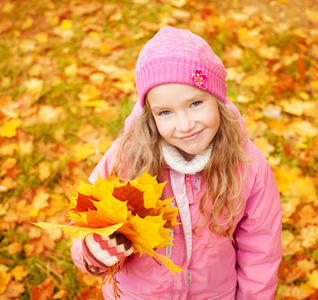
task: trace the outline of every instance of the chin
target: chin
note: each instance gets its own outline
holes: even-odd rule
[[[179,149],[176,145],[176,147],[181,155],[187,160],[188,160],[188,161],[192,159],[198,154],[202,152],[204,150],[200,151],[185,151],[184,149],[180,148]]]

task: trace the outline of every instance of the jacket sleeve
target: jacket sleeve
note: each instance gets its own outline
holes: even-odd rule
[[[79,239],[75,239],[71,248],[71,253],[72,259],[75,265],[84,273],[88,275],[92,275],[93,274],[89,273],[85,266],[85,263],[82,248],[82,240]]]
[[[247,200],[243,218],[239,222],[234,234],[237,259],[238,285],[236,297],[237,300],[249,299],[266,300],[274,299],[276,289],[278,282],[277,274],[282,255],[281,233],[282,227],[282,209],[279,192],[269,165],[266,159],[259,149],[257,149],[257,159],[251,162],[251,172],[255,174],[254,182],[250,196]]]

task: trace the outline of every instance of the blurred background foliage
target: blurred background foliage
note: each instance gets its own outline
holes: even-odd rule
[[[0,4],[0,226],[0,299],[95,299],[102,280],[83,275],[73,264],[70,255],[71,239],[58,230],[44,231],[31,224],[36,221],[69,224],[65,207],[68,203],[67,186],[73,184],[76,176],[87,177],[120,131],[137,98],[134,82],[134,68],[140,49],[162,26],[169,25],[190,30],[206,39],[227,68],[228,97],[237,105],[243,115],[248,135],[260,148],[267,157],[272,168],[281,194],[284,211],[282,236],[284,255],[281,265],[276,299],[318,299],[318,203],[317,198],[318,118],[318,4],[314,1],[273,0],[251,1],[135,0],[131,1],[65,0],[3,0]]]

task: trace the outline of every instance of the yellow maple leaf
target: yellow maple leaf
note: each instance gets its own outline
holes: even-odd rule
[[[314,202],[317,198],[316,194],[316,190],[314,180],[312,177],[308,176],[299,176],[294,179],[289,185],[289,189],[288,194],[292,196],[297,196],[302,197],[303,202],[308,203]]]
[[[20,265],[17,266],[16,266],[12,269],[11,273],[12,275],[15,279],[15,280],[19,281],[26,277],[29,273],[30,272],[26,271],[24,266]]]
[[[301,217],[300,224],[308,225],[306,224],[310,223],[314,224],[318,223],[317,215],[312,205],[307,204],[301,208],[298,213],[298,215]]]
[[[314,294],[314,290],[309,286],[305,284],[301,283],[299,286],[289,285],[280,285],[277,292],[275,299],[292,299],[303,300],[307,299],[311,295],[309,294]]]
[[[8,177],[6,175],[2,181],[0,181],[0,192],[5,192],[9,190],[13,189],[18,185],[16,181],[11,177]]]
[[[318,130],[315,125],[307,121],[299,121],[289,124],[289,128],[294,131],[297,135],[306,137],[311,138],[312,138],[318,135]]]
[[[302,228],[300,237],[302,240],[302,246],[306,249],[311,249],[315,247],[315,246],[318,242],[318,231],[316,226],[308,225],[307,227],[303,228]],[[317,283],[317,287],[318,289],[318,285]]]
[[[63,30],[67,30],[72,28],[73,26],[73,24],[71,20],[68,20],[66,19],[62,21],[60,25],[60,28]]]
[[[14,8],[14,5],[11,3],[8,2],[4,4],[2,8],[2,12],[6,13],[10,13]]]
[[[89,84],[85,84],[82,88],[81,92],[78,95],[79,99],[82,101],[87,101],[97,99],[99,96],[100,98],[100,90],[96,87],[93,85]]]
[[[259,147],[263,154],[267,157],[269,157],[270,152],[271,152],[275,150],[275,147],[269,143],[269,141],[264,137],[260,137],[254,140],[255,144]]]
[[[98,72],[94,73],[89,76],[89,80],[95,85],[98,86],[102,86],[102,85],[104,82],[105,78],[105,74],[101,72]]]
[[[299,99],[293,98],[289,100],[282,100],[281,103],[282,106],[284,111],[288,113],[293,115],[300,116],[303,114],[305,105],[305,102]]]
[[[56,107],[48,105],[40,105],[39,108],[37,119],[38,123],[52,124],[60,122],[66,118],[65,110],[61,107]]]
[[[281,193],[288,192],[290,187],[290,185],[299,175],[299,170],[291,169],[290,170],[287,166],[283,166],[281,167],[277,167],[274,171],[274,175],[278,188]]]
[[[88,157],[92,155],[96,152],[94,145],[93,145],[89,143],[84,143],[86,144],[78,144],[74,146],[74,157],[76,161],[80,161],[84,160]]]
[[[310,280],[306,283],[308,284],[313,287],[313,288],[318,289],[318,270],[314,270],[312,273],[307,275],[309,279]]]
[[[32,205],[32,209],[30,213],[30,216],[33,217],[37,217],[41,209],[45,208],[49,206],[48,199],[49,201],[50,196],[47,192],[42,189],[39,189],[33,199]]]
[[[105,153],[108,148],[112,145],[113,141],[113,139],[109,137],[105,137],[104,139],[100,141],[98,145],[98,149],[101,153]]]
[[[27,92],[32,93],[40,93],[42,92],[44,83],[43,80],[35,78],[31,78],[31,79],[25,82],[24,83],[24,84],[26,88]]]
[[[118,89],[124,92],[125,93],[129,93],[134,91],[135,87],[135,85],[133,81],[120,81],[118,82],[114,82],[112,85]]]
[[[22,30],[26,30],[30,28],[31,28],[32,24],[33,26],[33,22],[34,22],[32,17],[28,16],[22,21],[21,28]]]
[[[12,119],[3,125],[1,129],[0,136],[5,137],[13,137],[17,135],[16,129],[22,125],[22,123],[21,119],[17,118],[13,118],[15,119]]]
[[[20,283],[16,281],[12,280],[11,280],[5,292],[5,293],[0,295],[0,300],[15,299],[19,299],[19,296],[25,292],[25,283]]]
[[[288,246],[291,242],[295,240],[295,236],[288,230],[283,230],[281,235],[282,243],[283,247]]]
[[[93,100],[91,101],[81,101],[80,104],[84,106],[89,107],[101,108],[103,106],[104,102],[103,100]]]
[[[8,272],[9,270],[10,269],[6,266],[2,264],[0,266],[0,294],[4,292],[6,290],[7,286],[9,283],[11,279],[11,274]]]
[[[47,43],[48,39],[48,34],[46,32],[42,32],[37,34],[36,33],[35,37],[38,42],[43,44]]]
[[[40,162],[36,169],[37,169],[37,171],[39,178],[42,182],[44,181],[52,174],[51,165],[50,163],[46,161],[41,161],[43,162]]]
[[[307,259],[303,259],[297,262],[297,266],[298,266],[306,273],[308,273],[315,269],[316,265],[313,261]]]
[[[279,48],[274,46],[271,46],[269,47],[265,45],[264,46],[259,48],[258,51],[259,54],[264,58],[270,59],[272,60],[279,59],[280,57]]]
[[[286,125],[284,121],[285,120],[271,120],[268,125],[274,135],[280,136],[284,136],[284,135],[286,131]]]
[[[267,72],[263,71],[259,71],[259,72],[247,76],[244,80],[244,84],[248,86],[249,87],[256,88],[256,89],[260,88],[260,87],[268,84],[270,78]]]
[[[64,68],[64,74],[68,77],[74,77],[76,76],[78,71],[78,67],[76,63],[74,63]]]
[[[305,12],[306,17],[312,22],[317,24],[318,22],[318,12],[316,10],[310,9],[306,9]]]
[[[131,241],[135,251],[140,253],[140,255],[147,254],[161,261],[168,269],[174,273],[182,271],[179,267],[174,264],[171,260],[162,255],[157,254],[153,249],[158,249],[171,244],[172,237],[168,234],[171,230],[171,227],[178,224],[176,220],[178,213],[178,208],[170,206],[173,198],[169,199],[161,200],[161,197],[165,183],[158,183],[155,177],[150,176],[146,170],[143,175],[134,180],[121,183],[118,177],[107,177],[103,179],[99,177],[97,181],[93,184],[85,180],[78,179],[70,190],[70,203],[68,207],[70,219],[75,222],[76,226],[70,226],[38,222],[37,225],[45,229],[61,229],[72,237],[79,239],[84,238],[87,234],[94,233],[104,236],[110,235],[116,231],[123,234]]]
[[[256,29],[250,30],[246,27],[243,27],[238,29],[238,39],[241,45],[248,48],[257,49],[261,46],[261,35],[259,29]]]

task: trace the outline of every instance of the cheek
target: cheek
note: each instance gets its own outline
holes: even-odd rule
[[[214,121],[214,125],[217,130],[218,130],[218,129],[220,125],[220,117],[218,113],[215,117]]]
[[[218,129],[220,125],[220,117],[219,113],[214,111],[215,112],[206,114],[204,120],[206,120],[206,125],[211,128],[217,130],[219,130]]]
[[[173,131],[171,128],[171,126],[169,126],[169,122],[168,121],[164,122],[166,121],[156,121],[157,128],[159,133],[163,138],[167,138],[167,137],[171,136],[171,135]]]

